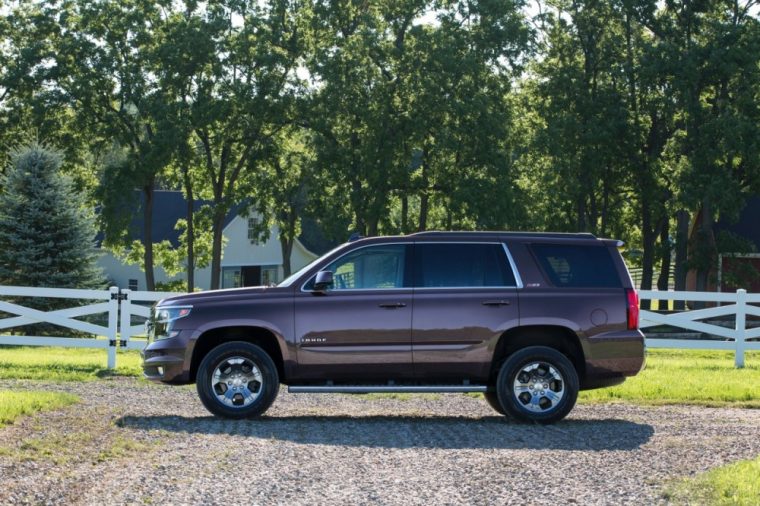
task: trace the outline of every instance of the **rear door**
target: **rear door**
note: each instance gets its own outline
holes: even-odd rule
[[[416,377],[428,380],[462,380],[483,381],[487,379],[494,345],[505,330],[518,325],[519,307],[517,292],[520,283],[505,245],[500,242],[419,242],[415,243],[414,264],[414,306],[412,322],[412,353]]]
[[[411,345],[412,292],[409,268],[411,253],[411,244],[390,243],[369,245],[347,253],[324,268],[334,273],[334,286],[324,294],[312,294],[308,281],[295,298],[295,327],[298,362],[298,376],[302,379],[325,380],[391,380],[412,378]]]

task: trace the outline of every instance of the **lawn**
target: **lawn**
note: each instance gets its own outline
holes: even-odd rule
[[[754,460],[739,462],[711,470],[692,479],[683,480],[669,487],[665,494],[665,499],[676,504],[688,504],[754,506],[760,502],[760,456]]]
[[[0,390],[0,428],[4,426],[12,423],[20,416],[32,414],[39,411],[55,410],[72,404],[78,402],[79,398],[71,394],[39,391],[12,391]]]
[[[106,351],[101,349],[56,348],[52,347],[9,347],[0,347],[0,379],[27,379],[53,381],[87,381],[110,375],[141,376],[140,357],[139,351],[133,350],[117,353],[117,367],[116,371],[110,371],[106,368],[107,360]]]
[[[760,408],[760,352],[750,352],[746,354],[745,369],[734,369],[734,356],[732,352],[688,350],[651,349],[648,353],[646,369],[633,378],[629,378],[621,385],[609,388],[588,391],[580,393],[580,402],[630,402],[655,405],[670,404],[688,404],[708,406],[729,406],[748,408]]]

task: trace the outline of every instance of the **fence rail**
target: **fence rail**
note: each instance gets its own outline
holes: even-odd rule
[[[135,336],[144,335],[144,325],[140,320],[148,319],[150,307],[141,303],[151,303],[178,294],[170,292],[133,291],[112,286],[109,290],[88,290],[0,286],[0,297],[11,298],[12,302],[0,300],[0,312],[13,315],[0,319],[0,330],[42,323],[46,323],[92,335],[97,338],[77,338],[62,336],[36,336],[0,335],[0,345],[48,346],[92,348],[107,349],[108,369],[116,368],[116,349],[140,349],[145,346],[145,340],[134,340]],[[666,313],[642,310],[640,316],[640,327],[644,330],[665,325],[717,336],[725,340],[679,339],[654,338],[650,331],[645,342],[649,348],[668,348],[722,350],[735,351],[735,367],[743,367],[745,350],[760,350],[760,342],[747,342],[760,337],[760,327],[747,328],[747,316],[760,317],[760,299],[760,294],[748,294],[744,289],[731,293],[658,291],[638,291],[641,300],[662,301],[686,301],[716,303],[714,307]],[[90,302],[84,305],[46,311],[23,306],[18,299],[32,298],[68,299]],[[734,316],[734,327],[730,328],[699,320]],[[83,316],[100,315],[107,314],[107,326],[76,319]]]
[[[638,291],[641,300],[673,300],[699,302],[711,302],[722,305],[700,309],[667,313],[661,313],[642,309],[640,316],[640,328],[644,330],[652,327],[665,325],[700,332],[721,337],[728,340],[678,339],[660,339],[647,336],[646,345],[651,348],[673,348],[719,350],[731,350],[735,352],[735,366],[739,368],[744,367],[746,350],[760,351],[760,342],[747,342],[747,340],[760,338],[760,328],[747,328],[747,315],[760,317],[760,307],[751,304],[760,304],[760,294],[749,294],[742,288],[733,293],[656,291],[648,290]],[[734,327],[730,328],[701,321],[712,318],[722,317],[734,315]]]

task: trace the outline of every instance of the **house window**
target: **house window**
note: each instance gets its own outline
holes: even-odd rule
[[[137,291],[138,289],[138,280],[136,279],[129,279],[128,282],[128,289],[133,291]]]
[[[260,222],[258,218],[248,218],[248,238],[251,244],[258,245],[259,243],[258,239]]]
[[[233,268],[223,268],[222,273],[222,288],[237,288],[241,286],[241,270],[238,266]]]
[[[262,269],[262,285],[267,286],[277,284],[278,280],[278,270],[279,270],[277,266],[263,266]]]

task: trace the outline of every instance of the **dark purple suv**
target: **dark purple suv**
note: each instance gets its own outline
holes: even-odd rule
[[[274,400],[282,382],[293,392],[482,392],[494,410],[520,420],[547,423],[562,419],[574,406],[579,390],[614,385],[637,373],[644,365],[644,338],[638,327],[638,299],[625,265],[617,249],[621,242],[580,234],[485,232],[424,232],[406,236],[366,238],[343,244],[275,286],[203,292],[169,298],[158,303],[148,324],[151,343],[143,350],[145,377],[175,385],[196,382],[201,401],[214,414],[235,419],[263,414]]]

